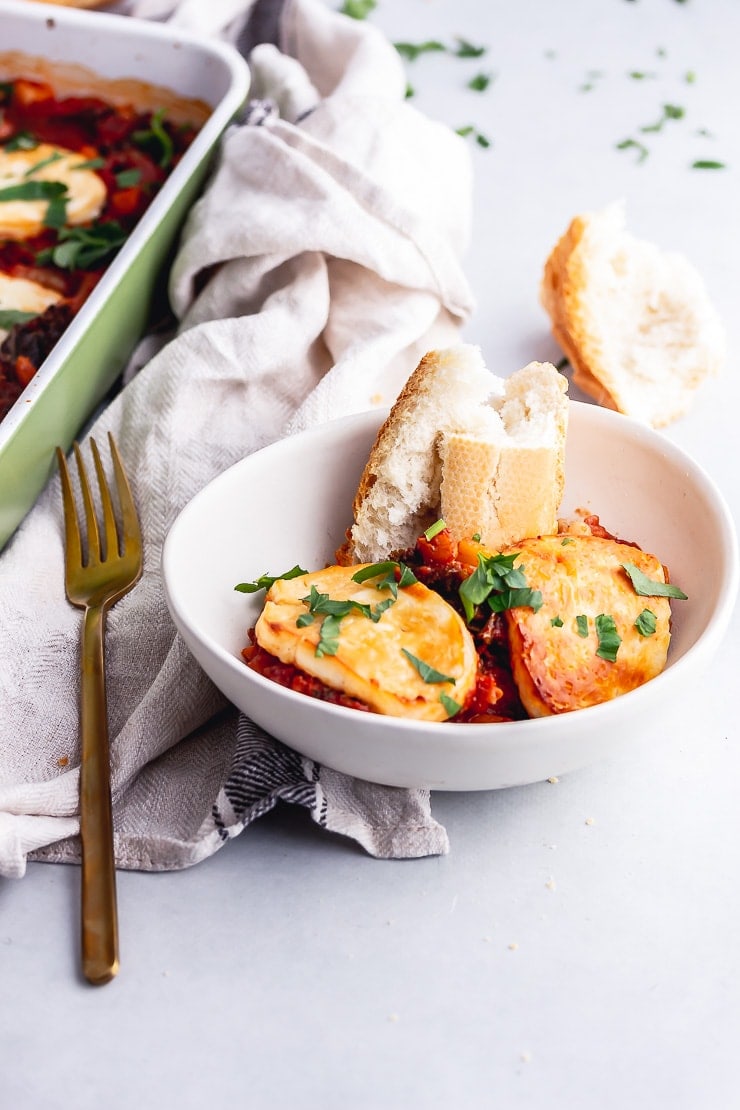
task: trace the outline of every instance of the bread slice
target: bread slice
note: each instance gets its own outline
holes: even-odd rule
[[[726,342],[723,326],[694,267],[682,255],[667,252],[626,232],[624,206],[618,202],[598,212],[576,215],[546,261],[539,297],[551,320],[552,332],[573,367],[573,383],[600,403],[659,428],[684,415],[704,378],[719,371],[725,359]]]
[[[504,379],[494,376],[486,367],[478,347],[464,344],[427,353],[410,377],[378,433],[359,484],[353,505],[354,522],[335,558],[341,564],[377,561],[413,546],[421,532],[442,517],[456,540],[478,534],[485,544],[495,549],[526,537],[555,531],[564,481],[564,458],[568,408],[566,379],[550,364],[533,363]]]

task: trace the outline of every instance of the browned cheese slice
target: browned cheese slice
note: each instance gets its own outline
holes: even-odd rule
[[[445,694],[461,707],[476,684],[477,656],[473,640],[461,617],[443,598],[419,582],[399,589],[395,600],[375,622],[358,610],[353,610],[340,621],[336,654],[316,654],[323,618],[318,614],[311,623],[301,626],[296,622],[310,611],[307,602],[312,587],[336,601],[352,601],[374,608],[393,595],[388,588],[377,589],[377,579],[359,585],[351,579],[365,564],[348,567],[333,566],[292,579],[278,579],[269,590],[254,632],[260,646],[286,663],[292,664],[331,687],[361,700],[380,714],[443,722],[450,716],[439,696]],[[451,681],[426,681],[403,649]]]
[[[528,587],[542,592],[543,603],[537,612],[525,606],[507,611],[512,670],[522,702],[530,716],[544,716],[571,711],[606,701],[632,690],[660,673],[665,666],[670,638],[670,604],[667,598],[638,596],[622,564],[631,562],[654,581],[665,582],[665,571],[657,557],[616,541],[592,536],[550,536],[527,540],[508,549],[522,553],[516,565],[524,570]],[[620,640],[615,662],[599,657],[596,619],[600,614],[613,617]],[[645,608],[656,616],[656,631],[651,635],[642,635],[634,624]],[[578,617],[587,617],[587,636],[580,635]]]

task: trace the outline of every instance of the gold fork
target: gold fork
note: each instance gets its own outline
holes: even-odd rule
[[[82,630],[80,725],[81,745],[80,794],[80,830],[82,851],[81,927],[83,973],[89,982],[103,985],[115,976],[119,968],[118,932],[105,673],[104,635],[106,610],[134,586],[142,572],[142,542],[139,522],[131,491],[113,436],[108,433],[122,526],[120,541],[113,502],[97,444],[90,439],[102,510],[102,536],[99,528],[94,500],[78,443],[72,445],[78,469],[87,541],[84,550],[69,472],[63,452],[57,448],[65,518],[65,584],[68,601],[84,610]]]

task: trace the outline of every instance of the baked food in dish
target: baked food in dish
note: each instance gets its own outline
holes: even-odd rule
[[[726,342],[724,329],[697,270],[680,254],[661,251],[657,246],[626,231],[624,206],[618,203],[599,211],[577,215],[546,259],[539,297],[551,320],[552,332],[573,367],[573,382],[597,402],[657,427],[666,425],[686,413],[700,384],[724,365]]]
[[[285,663],[296,667],[331,688],[379,713],[425,720],[446,720],[451,714],[452,704],[461,708],[475,688],[478,662],[473,639],[460,615],[434,591],[417,581],[397,588],[394,578],[389,582],[387,568],[364,565],[348,568],[336,566],[288,579],[278,579],[269,590],[255,630],[258,645]],[[340,613],[342,618],[327,630],[327,617]],[[367,570],[371,575],[366,580],[361,573]]]
[[[567,379],[549,364],[532,363],[502,380],[487,369],[479,349],[468,343],[427,353],[408,380],[379,431],[358,486],[346,542],[336,555],[339,563],[377,560],[413,545],[418,535],[442,517],[455,540],[478,533],[483,543],[497,548],[522,537],[555,531],[564,480],[564,457],[567,426]]]
[[[82,306],[194,138],[208,114],[203,104],[183,101],[182,111],[193,115],[182,119],[169,101],[166,109],[137,107],[97,91],[73,92],[67,88],[68,73],[61,82],[65,92],[57,91],[50,80],[20,75],[0,81],[0,420],[9,410]],[[165,95],[151,86],[152,98]]]
[[[554,715],[598,705],[635,689],[664,670],[670,642],[671,598],[686,596],[670,583],[661,559],[608,532],[595,515],[580,512],[570,521],[556,519],[563,488],[567,399],[560,374],[551,366],[533,363],[501,382],[487,372],[478,349],[463,345],[427,354],[411,377],[373,443],[354,501],[355,521],[337,555],[338,564],[310,573],[300,568],[235,587],[246,592],[267,589],[264,607],[241,655],[253,670],[298,692],[353,708],[424,720],[488,723]],[[373,559],[351,561],[360,549]]]
[[[505,610],[511,666],[521,701],[530,717],[546,716],[588,707],[624,694],[659,674],[665,666],[670,640],[671,605],[667,597],[653,596],[648,600],[636,592],[624,565],[635,566],[654,582],[665,583],[665,569],[656,557],[611,538],[588,534],[571,535],[565,534],[524,540],[506,553],[517,552],[525,568],[528,586],[541,592],[541,607],[519,606]]]

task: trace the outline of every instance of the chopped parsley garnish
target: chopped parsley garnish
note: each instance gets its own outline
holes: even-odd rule
[[[610,662],[615,662],[621,639],[617,631],[614,619],[610,614],[600,614],[595,619],[595,625],[598,641],[596,655]]]
[[[454,685],[456,681],[453,677],[445,675],[440,672],[414,655],[406,649],[402,648],[402,653],[417,671],[424,682],[428,684],[435,684],[450,683]]]
[[[30,180],[0,189],[0,201],[31,200],[29,201],[44,200],[50,201],[59,197],[66,193],[66,186],[61,182]]]
[[[8,331],[16,325],[23,324],[36,317],[39,313],[27,312],[11,309],[0,309],[0,329]]]
[[[4,145],[5,152],[11,152],[19,150],[33,150],[39,145],[39,141],[28,131],[19,131],[9,139]]]
[[[101,157],[95,157],[75,164],[70,168],[74,170],[96,170],[102,168],[106,165],[105,159]]]
[[[473,91],[480,92],[486,91],[493,79],[493,75],[489,73],[479,73],[467,82],[467,87]]]
[[[471,575],[462,582],[459,588],[459,596],[463,606],[468,624],[473,619],[477,606],[487,602],[492,611],[499,612],[511,607],[529,606],[536,612],[542,605],[542,592],[528,588],[523,566],[515,568],[514,564],[519,554],[515,553],[508,555],[501,554],[490,556],[478,555],[478,565]]]
[[[67,208],[67,196],[66,192],[54,198],[49,201],[43,220],[44,226],[58,230],[63,228],[66,222]]]
[[[158,109],[151,116],[149,129],[134,131],[132,137],[137,144],[146,148],[152,153],[161,168],[165,168],[169,166],[172,160],[174,149],[173,142],[164,125],[164,109]]]
[[[636,140],[631,138],[626,138],[615,145],[618,150],[634,150],[637,155],[637,162],[640,163],[647,159],[649,152],[647,147],[643,144]]]
[[[320,630],[315,656],[335,655],[339,645],[340,622],[352,612],[358,612],[376,624],[382,615],[396,601],[396,593],[373,606],[352,600],[332,599],[328,594],[320,592],[312,583],[310,594],[300,599],[307,606],[309,611],[299,616],[296,621],[296,627],[307,627],[318,616],[324,617]],[[398,587],[394,578],[393,585]]]
[[[564,622],[560,616],[556,616],[550,619],[550,623],[552,627],[563,627]]]
[[[644,637],[652,635],[656,632],[657,626],[657,619],[655,614],[649,609],[645,608],[638,616],[634,625],[640,635]]]
[[[424,535],[427,540],[431,540],[442,531],[446,528],[446,522],[442,519],[437,520],[437,521],[424,531]]]
[[[487,47],[483,46],[477,46],[466,40],[458,37],[457,40],[457,47],[455,51],[455,56],[459,58],[477,58],[483,56],[487,51]]]
[[[682,119],[685,115],[685,110],[680,106],[669,104],[663,104],[663,116],[654,124],[644,126],[640,128],[642,133],[648,133],[661,131],[665,123],[670,120]]]
[[[436,40],[426,40],[428,41],[418,43],[404,42],[396,42],[393,44],[398,53],[404,58],[409,61],[414,61],[422,54],[433,52],[445,52],[447,49],[443,43]]]
[[[699,159],[694,161],[691,165],[691,168],[700,169],[726,169],[726,164],[720,161]]]
[[[526,586],[519,588],[511,588],[492,594],[488,597],[488,603],[492,611],[500,613],[513,608],[530,606],[535,612],[542,606],[542,596],[540,591],[534,591]]]
[[[585,639],[588,635],[588,617],[582,614],[577,616],[576,617],[576,629],[579,636]]]
[[[43,200],[48,201],[47,207],[44,217],[44,225],[53,228],[61,228],[65,222],[66,214],[67,188],[63,183],[59,182],[29,179],[17,184],[0,189],[0,202],[24,200],[32,201]]]
[[[651,579],[633,563],[628,562],[621,565],[630,579],[636,594],[643,596],[658,596],[686,600],[687,596],[680,588],[669,583],[662,582]]]
[[[450,47],[438,40],[427,40],[416,43],[407,41],[395,42],[394,46],[400,55],[409,61],[414,61],[423,54],[430,53],[448,53],[458,58],[466,59],[483,57],[488,47],[475,45],[462,38],[456,38],[456,46]]]
[[[82,227],[64,227],[60,229],[57,244],[37,254],[37,260],[41,265],[50,262],[62,269],[91,269],[101,265],[111,257],[125,241],[127,234],[117,221],[105,221],[88,228]]]
[[[575,541],[570,537],[565,536],[561,541],[561,546],[566,546],[573,543]]]
[[[395,598],[391,597],[384,600],[374,607],[357,601],[332,599],[327,593],[321,593],[313,583],[310,589],[310,594],[300,599],[308,606],[310,614],[319,615],[327,615],[341,619],[356,610],[376,624],[385,610],[394,602]],[[299,618],[302,626],[310,623],[303,618]]]
[[[339,644],[339,629],[342,618],[341,616],[328,614],[324,619],[321,626],[319,638],[315,651],[316,657],[322,657],[326,655],[334,655],[337,653]]]
[[[357,20],[363,20],[367,18],[377,6],[377,0],[344,0],[343,6],[339,9],[341,13]]]
[[[141,180],[141,170],[137,168],[130,168],[132,169],[123,170],[115,175],[116,185],[122,189],[129,188],[138,185]]]
[[[377,589],[388,588],[395,599],[399,588],[406,588],[416,583],[417,579],[409,567],[404,564],[393,561],[385,561],[369,565],[353,575],[351,579],[359,584],[374,578],[380,579],[376,584]]]
[[[472,137],[478,145],[485,149],[491,146],[491,141],[485,135],[472,125],[465,125],[456,129],[456,133],[462,137]]]
[[[57,151],[53,151],[49,156],[35,163],[28,168],[23,175],[24,179],[31,177],[40,170],[61,160],[63,155]]]
[[[239,583],[234,587],[235,591],[246,593],[253,593],[262,590],[268,590],[277,580],[289,580],[308,573],[308,572],[296,564],[293,568],[286,572],[276,575],[265,574],[252,581]]]
[[[462,708],[460,704],[444,692],[440,692],[439,701],[443,706],[448,715],[448,718],[455,716],[460,710]]]

